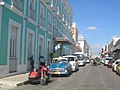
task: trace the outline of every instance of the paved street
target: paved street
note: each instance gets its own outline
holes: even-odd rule
[[[31,85],[29,84],[21,86],[14,88],[10,89],[13,90],[120,90],[120,76],[116,75],[112,70],[102,65],[96,66],[91,66],[90,64],[83,67],[80,67],[79,71],[72,74],[68,77],[63,76],[61,77],[51,77],[51,82],[46,86],[42,86],[39,84],[35,85]]]

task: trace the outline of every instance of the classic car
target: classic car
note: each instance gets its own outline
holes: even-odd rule
[[[68,58],[58,57],[60,58],[53,58],[53,62],[55,63],[52,63],[49,67],[49,72],[50,74],[63,75],[69,75],[72,71],[71,65],[68,61]]]
[[[72,66],[72,71],[76,71],[80,69],[79,68],[77,56],[71,55],[67,55],[62,57],[67,58],[68,58],[69,62]]]

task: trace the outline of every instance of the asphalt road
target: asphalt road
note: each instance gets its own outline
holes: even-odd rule
[[[68,77],[62,76],[58,77],[60,76],[51,77],[51,82],[49,82],[49,84],[45,86],[42,86],[39,84],[32,85],[30,84],[25,85],[10,89],[13,90],[120,90],[120,76],[116,75],[112,70],[102,65],[96,66],[91,66],[90,64],[83,67],[80,67],[79,71],[75,72]]]

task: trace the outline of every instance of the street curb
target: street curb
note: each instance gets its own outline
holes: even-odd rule
[[[28,79],[27,81],[26,81],[16,84],[16,86],[20,86],[25,85],[29,83]]]

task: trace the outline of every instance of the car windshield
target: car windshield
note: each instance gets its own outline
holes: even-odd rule
[[[74,57],[67,57],[68,59],[68,61],[74,61]]]
[[[111,60],[107,63],[113,63],[114,61],[115,60]]]
[[[80,60],[84,59],[83,55],[77,55],[78,60]]]
[[[107,58],[105,59],[107,60],[111,60],[113,59]]]
[[[54,63],[60,61],[58,59],[54,59],[53,61]]]
[[[68,60],[64,59],[62,59],[57,62],[61,63],[64,62],[68,62]]]
[[[64,62],[68,62],[68,60],[64,59],[54,59],[53,61],[54,63],[57,62],[61,62],[59,63]]]

